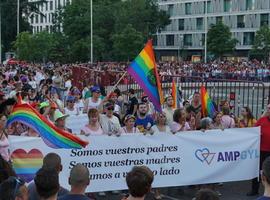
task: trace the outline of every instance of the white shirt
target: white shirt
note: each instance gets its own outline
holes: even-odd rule
[[[120,130],[121,126],[118,118],[115,116],[114,115],[110,118],[106,117],[108,116],[104,114],[100,114],[100,123],[103,130],[105,134],[112,133],[118,133]]]
[[[78,112],[76,108],[75,109],[75,106],[73,110],[69,110],[68,108],[64,108],[65,112],[65,114],[68,114],[69,116],[73,115],[73,116],[78,114]]]
[[[166,133],[164,132],[168,133],[172,132],[170,131],[170,127],[166,125],[165,126],[165,131],[160,131],[157,126],[158,125],[155,125],[150,128],[155,132],[153,133]]]
[[[88,108],[94,108],[98,109],[98,108],[101,103],[103,101],[99,98],[97,102],[93,102],[92,99],[93,98],[89,98]]]

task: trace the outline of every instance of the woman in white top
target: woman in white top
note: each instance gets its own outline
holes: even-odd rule
[[[68,96],[67,99],[67,106],[65,108],[65,114],[66,114],[70,115],[68,116],[79,115],[79,111],[75,106],[75,97],[71,96]]]
[[[90,108],[88,112],[89,123],[84,126],[81,130],[81,134],[84,135],[88,136],[91,135],[100,135],[104,134],[104,133],[99,122],[99,113],[97,109],[94,108]]]
[[[135,124],[135,120],[136,120],[135,116],[131,115],[127,115],[124,120],[124,122],[125,126],[120,129],[120,133],[123,134],[127,134],[140,133],[139,129],[134,126]]]
[[[166,118],[166,114],[163,112],[159,113],[156,116],[156,124],[151,128],[154,132],[155,133],[170,133],[170,128],[166,123],[167,119]]]

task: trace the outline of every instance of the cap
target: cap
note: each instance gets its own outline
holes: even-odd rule
[[[114,107],[114,104],[110,102],[108,102],[104,105],[105,107],[106,108]]]
[[[68,117],[70,115],[64,114],[58,110],[56,110],[54,114],[54,120],[57,121],[59,119]]]
[[[94,92],[95,92],[99,93],[100,91],[100,87],[96,86],[93,86],[91,89],[92,94]]]
[[[134,119],[135,121],[136,117],[133,115],[126,115],[124,119],[124,122],[128,121],[130,119]]]
[[[75,97],[73,96],[68,96],[67,98],[67,102],[74,102],[75,101]]]
[[[73,90],[72,89],[72,94],[77,95],[81,94],[80,90],[76,88]]]
[[[41,109],[45,107],[49,107],[50,106],[49,102],[43,102],[39,104],[39,108]]]

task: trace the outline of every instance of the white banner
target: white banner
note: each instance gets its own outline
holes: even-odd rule
[[[34,175],[36,171],[42,164],[41,160],[48,152],[54,152],[60,155],[62,159],[63,170],[60,174],[60,181],[62,186],[68,188],[68,180],[70,169],[79,162],[90,168],[91,180],[90,186],[86,190],[92,192],[118,190],[126,189],[125,178],[126,173],[135,165],[146,165],[154,171],[155,177],[153,187],[161,187],[190,185],[245,180],[251,179],[258,176],[259,170],[259,151],[260,137],[259,128],[258,128],[216,130],[212,130],[205,132],[196,131],[182,132],[175,135],[169,134],[139,135],[127,135],[119,137],[109,136],[92,136],[88,137],[90,143],[88,147],[79,150],[59,149],[52,149],[44,144],[40,138],[18,137],[14,136],[10,137],[11,143],[11,149],[14,167],[17,173],[21,175],[29,181]]]
[[[89,123],[89,121],[87,115],[88,114],[81,114],[79,115],[72,115],[68,117],[67,116],[66,123],[66,127],[70,128],[71,129],[73,134],[80,134],[82,128]]]

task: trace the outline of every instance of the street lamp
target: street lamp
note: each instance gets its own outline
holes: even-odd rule
[[[2,6],[0,3],[0,64],[2,64],[2,22],[1,24],[2,20],[2,12],[1,8],[2,10]]]
[[[20,16],[20,0],[17,0],[17,36],[18,36],[20,31],[20,27],[19,22],[20,24],[20,18],[19,20]]]
[[[90,16],[91,26],[90,30],[91,28],[90,33],[91,44],[90,51],[90,61],[92,65],[93,63],[93,0],[90,0]]]
[[[204,62],[207,63],[207,32],[208,28],[207,19],[207,12],[208,14],[207,10],[207,6],[208,0],[205,0],[205,34],[204,49]]]

